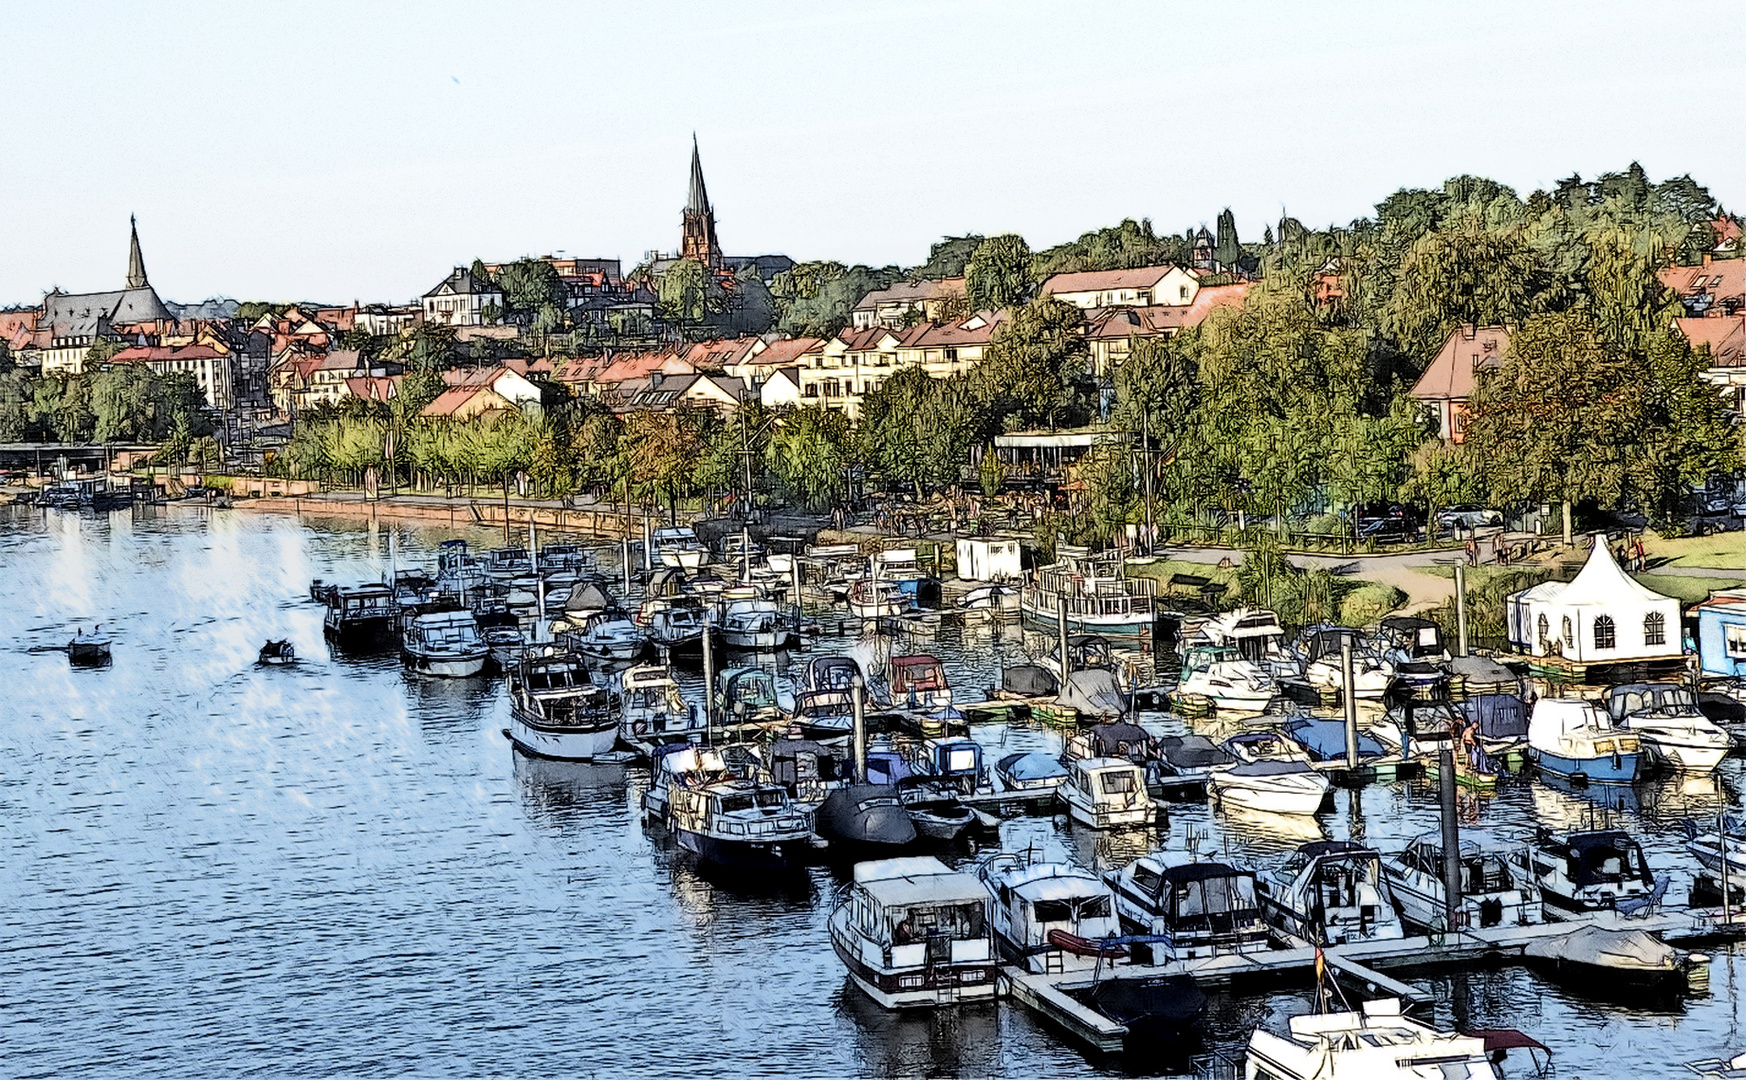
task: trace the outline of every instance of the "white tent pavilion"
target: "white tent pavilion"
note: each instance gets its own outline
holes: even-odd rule
[[[1612,556],[1601,535],[1596,537],[1589,558],[1581,571],[1571,582],[1545,582],[1509,596],[1506,605],[1510,643],[1531,655],[1558,655],[1581,663],[1618,662],[1678,657],[1682,654],[1679,601],[1646,588],[1624,573]]]

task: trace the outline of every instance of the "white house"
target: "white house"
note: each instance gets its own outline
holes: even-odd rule
[[[501,313],[504,299],[502,292],[489,283],[476,279],[467,267],[457,267],[450,275],[423,296],[422,301],[425,323],[456,326],[476,326],[485,324],[485,309],[489,307]]]
[[[1043,282],[1041,294],[1083,308],[1178,306],[1191,304],[1200,288],[1199,275],[1194,271],[1172,265],[1118,270],[1056,274]]]
[[[1646,588],[1623,573],[1607,548],[1603,536],[1597,536],[1585,566],[1572,582],[1545,582],[1509,596],[1506,603],[1509,639],[1514,646],[1532,655],[1559,655],[1581,663],[1621,662],[1682,656],[1679,601]]]
[[[802,403],[802,395],[799,380],[799,367],[787,367],[774,370],[759,384],[759,400],[766,408],[775,408],[784,406],[799,407]]]

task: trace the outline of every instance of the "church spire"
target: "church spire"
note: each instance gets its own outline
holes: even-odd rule
[[[710,208],[703,176],[695,133],[693,133],[693,154],[691,162],[689,195],[686,211],[693,213],[708,213]]]
[[[127,289],[139,289],[149,287],[138,238],[136,219],[130,215],[131,236],[127,280]]]

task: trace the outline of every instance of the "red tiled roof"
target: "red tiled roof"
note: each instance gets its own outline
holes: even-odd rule
[[[902,334],[902,344],[907,347],[954,347],[989,343],[998,327],[1008,320],[1008,313],[1004,310],[979,312],[961,321],[946,323],[921,323]]]
[[[110,358],[110,363],[147,363],[157,361],[216,359],[227,354],[208,345],[190,345],[178,346],[136,346],[121,350]]]
[[[1706,257],[1702,265],[1669,267],[1659,272],[1658,276],[1664,285],[1684,298],[1708,292],[1719,302],[1722,298],[1746,296],[1746,260],[1738,259],[1711,260]]]
[[[1170,265],[1116,270],[1067,273],[1053,275],[1042,284],[1041,293],[1047,295],[1129,289],[1152,288],[1175,268]]]
[[[1708,346],[1712,367],[1735,367],[1746,366],[1746,314],[1730,317],[1706,317],[1676,318],[1674,322],[1677,330],[1687,338],[1693,348]]]
[[[1411,390],[1410,395],[1417,399],[1431,401],[1445,400],[1466,401],[1473,393],[1476,372],[1479,368],[1496,366],[1501,363],[1509,348],[1510,332],[1501,326],[1477,328],[1467,325],[1454,330]]]
[[[760,367],[777,368],[791,367],[801,355],[822,344],[821,339],[813,338],[783,338],[769,343],[765,349],[742,363]]]
[[[498,399],[502,403],[491,407],[500,409],[513,408],[513,405],[489,388],[482,386],[451,387],[443,392],[420,412],[421,416],[438,418],[443,417],[451,417],[467,403],[482,394],[488,394]]]
[[[345,380],[347,391],[351,396],[366,400],[386,402],[396,395],[402,376],[378,376],[376,377],[353,377]]]

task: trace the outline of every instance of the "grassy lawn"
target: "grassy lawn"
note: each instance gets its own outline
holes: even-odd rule
[[[1644,544],[1651,562],[1666,560],[1662,565],[1689,567],[1729,569],[1746,569],[1746,532],[1721,532],[1704,537],[1663,538],[1651,533],[1646,534]]]
[[[1743,583],[1737,579],[1701,577],[1646,573],[1634,576],[1637,581],[1646,587],[1675,598],[1687,605],[1704,600],[1714,590],[1741,587]]]

